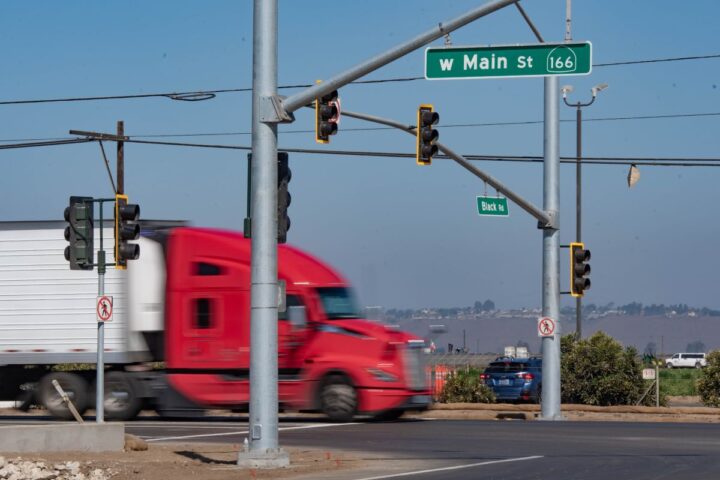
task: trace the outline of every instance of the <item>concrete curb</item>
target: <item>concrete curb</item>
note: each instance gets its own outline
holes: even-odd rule
[[[606,413],[651,414],[680,415],[720,415],[720,408],[700,407],[656,407],[634,406],[596,406],[569,404],[562,404],[561,411]],[[498,412],[513,412],[536,413],[540,412],[540,405],[508,404],[453,403],[447,404],[435,403],[431,407],[430,411],[439,410],[464,410]]]
[[[83,424],[34,425],[22,425],[0,426],[0,452],[6,453],[51,452],[82,451],[91,452],[122,451],[124,448],[124,424],[118,423],[85,423]]]

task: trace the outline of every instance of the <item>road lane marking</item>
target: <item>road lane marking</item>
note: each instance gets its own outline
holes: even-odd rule
[[[247,434],[248,430],[218,433],[201,434],[181,436],[163,437],[146,439],[147,442],[153,442],[173,440],[180,440],[198,438],[217,437]],[[356,425],[360,423],[331,423],[329,424],[319,424],[300,426],[288,427],[284,427],[277,429],[280,431],[294,430],[318,428],[337,427],[339,426]]]
[[[421,474],[464,469],[488,465],[521,461],[543,458],[543,456],[531,456],[527,457],[523,457],[499,460],[488,461],[471,464],[459,465],[454,466],[406,472],[401,473],[377,476],[361,478],[357,480],[378,480],[408,476]]]

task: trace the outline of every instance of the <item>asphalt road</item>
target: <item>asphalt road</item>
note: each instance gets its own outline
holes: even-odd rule
[[[323,421],[289,417],[280,422],[280,443],[282,447],[307,447],[349,452],[368,461],[362,470],[329,473],[326,477],[314,474],[312,478],[331,478],[341,480],[378,480],[387,478],[448,479],[551,479],[555,480],[602,479],[716,479],[720,477],[720,426],[711,424],[587,422],[408,420],[392,423],[361,422],[350,424],[328,424]],[[231,421],[221,418],[209,421],[171,422],[154,419],[126,423],[126,430],[152,443],[189,442],[242,444],[247,434],[247,418]],[[16,423],[5,416],[0,423]],[[17,420],[35,423],[26,418]]]

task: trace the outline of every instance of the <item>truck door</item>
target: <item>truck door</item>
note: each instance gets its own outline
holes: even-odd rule
[[[183,323],[184,348],[183,357],[186,368],[202,367],[220,369],[235,369],[247,367],[249,347],[249,291],[238,288],[232,280],[238,276],[237,269],[243,271],[245,267],[229,260],[204,259],[195,262],[192,268],[192,288],[187,291],[185,305],[188,310]]]
[[[278,313],[278,366],[280,370],[299,369],[301,365],[297,358],[298,349],[303,346],[306,333],[307,324],[303,325],[294,325],[291,320],[290,310],[296,308],[306,308],[299,294],[288,294],[286,298],[286,311]]]
[[[222,299],[213,295],[201,295],[188,297],[186,306],[189,314],[185,316],[186,320],[184,331],[185,340],[182,355],[182,363],[188,366],[202,364],[211,361],[213,357],[212,353],[214,344],[222,337]]]

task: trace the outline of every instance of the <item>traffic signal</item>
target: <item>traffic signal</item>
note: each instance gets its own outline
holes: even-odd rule
[[[570,292],[573,297],[582,297],[585,291],[591,288],[591,282],[589,276],[591,272],[591,268],[588,262],[591,258],[591,252],[585,248],[584,243],[576,242],[570,244],[570,251],[571,277]]]
[[[73,270],[93,270],[94,243],[93,202],[93,197],[70,196],[69,205],[64,211],[64,218],[70,224],[65,228],[64,237],[69,243],[64,252],[65,259],[70,262],[70,268]]]
[[[337,90],[315,99],[316,127],[316,142],[325,144],[330,142],[329,137],[337,133],[340,114],[340,105]]]
[[[432,157],[438,152],[438,148],[435,143],[439,137],[439,132],[432,127],[439,122],[439,114],[435,112],[432,105],[427,104],[423,104],[418,107],[417,116],[416,139],[416,163],[420,165],[431,165]]]
[[[277,180],[278,184],[277,195],[277,239],[278,243],[285,243],[287,240],[287,233],[291,224],[287,209],[291,203],[291,197],[288,188],[292,175],[289,165],[289,157],[287,152],[278,152],[277,161]]]
[[[137,244],[129,243],[130,240],[135,240],[139,238],[140,230],[139,220],[140,212],[140,207],[136,204],[129,204],[127,195],[117,194],[115,198],[115,224],[114,228],[115,244],[115,255],[116,269],[127,269],[127,260],[134,260],[139,258],[140,248]]]

